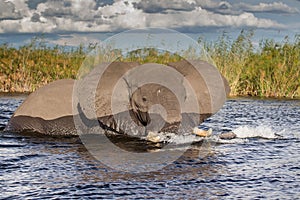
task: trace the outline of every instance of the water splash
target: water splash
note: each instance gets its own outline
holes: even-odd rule
[[[249,126],[245,125],[247,126],[241,126],[237,128],[234,130],[233,131],[237,136],[237,138],[257,138],[272,139],[281,138],[280,133],[276,133],[271,127],[265,125],[261,125],[254,127]]]
[[[283,136],[284,134],[285,136],[288,131],[284,129],[277,129],[281,131],[278,131],[273,127],[266,125],[251,126],[249,125],[245,125],[235,128],[237,129],[232,130],[236,135],[237,137],[233,139],[220,139],[218,135],[219,134],[213,133],[213,135],[209,137],[200,137],[195,135],[191,133],[187,133],[183,135],[178,135],[174,133],[158,133],[161,142],[168,143],[176,144],[176,145],[192,143],[196,142],[205,141],[220,144],[227,144],[246,143],[250,141],[248,140],[252,138],[273,139],[279,139],[284,138]]]
[[[159,132],[161,133],[156,133],[156,136],[158,136],[160,142],[166,143],[170,143],[178,145],[179,144],[186,144],[194,142],[197,142],[203,140],[203,138],[192,134],[193,133],[188,133],[181,135],[175,134],[177,133],[165,132]],[[148,138],[143,138],[146,139]]]

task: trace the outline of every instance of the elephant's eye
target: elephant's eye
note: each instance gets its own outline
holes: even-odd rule
[[[148,100],[147,99],[144,95],[142,98],[142,99],[144,102]]]

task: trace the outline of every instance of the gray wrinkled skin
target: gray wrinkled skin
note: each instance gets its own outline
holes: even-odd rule
[[[117,133],[138,136],[145,136],[148,131],[165,132],[172,132],[179,133],[189,131],[190,128],[198,125],[208,117],[215,113],[222,107],[229,92],[229,85],[225,78],[220,75],[215,68],[209,64],[202,61],[195,61],[191,63],[186,61],[175,62],[168,64],[169,68],[181,75],[178,79],[164,80],[171,85],[179,84],[178,88],[172,89],[171,86],[164,86],[154,82],[138,86],[133,82],[139,80],[130,72],[140,64],[136,63],[112,62],[103,74],[99,74],[97,67],[81,80],[79,80],[79,92],[74,103],[74,86],[76,82],[73,80],[63,80],[55,81],[39,89],[31,94],[16,111],[10,120],[5,130],[15,132],[31,131],[43,134],[52,135],[77,135],[76,127],[70,117],[77,117],[86,128],[92,128],[96,126],[100,126],[104,129],[112,131]],[[152,70],[161,65],[152,63],[144,65],[142,69],[145,76],[156,77],[157,70]],[[194,93],[196,101],[200,107],[196,109],[189,104],[190,91],[185,91],[183,78],[187,81]],[[174,90],[180,91],[175,95]],[[201,70],[198,74],[196,69]],[[158,78],[163,80],[164,76]]]

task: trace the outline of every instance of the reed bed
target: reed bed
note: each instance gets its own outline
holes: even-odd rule
[[[282,42],[276,42],[273,40],[267,39],[261,40],[258,47],[254,47],[251,41],[254,34],[253,31],[242,32],[233,42],[224,34],[214,43],[205,43],[204,45],[222,74],[228,79],[231,87],[231,96],[255,96],[264,97],[287,98],[300,98],[300,35],[296,35],[291,42],[288,36],[284,38]]]
[[[85,53],[82,46],[75,49],[67,49],[67,47],[63,46],[48,47],[42,39],[34,38],[30,44],[15,49],[7,44],[0,45],[0,92],[31,92],[35,90],[39,87],[48,83],[54,80],[66,78],[75,78],[78,69],[85,57]]]
[[[291,41],[287,36],[280,42],[268,39],[261,40],[258,46],[254,46],[252,40],[254,33],[253,31],[242,31],[236,39],[232,40],[224,32],[216,41],[210,42],[203,41],[200,37],[198,42],[202,45],[211,57],[222,74],[226,77],[230,84],[231,90],[230,96],[252,96],[265,97],[288,98],[300,98],[300,35],[296,35]],[[31,43],[17,48],[12,47],[8,44],[4,44],[0,46],[0,92],[31,92],[44,85],[54,80],[68,78],[76,78],[78,70],[90,51],[98,47],[92,44],[86,47],[82,45],[76,48],[70,48],[66,46],[57,46],[51,47],[46,44],[42,38],[33,38]],[[147,49],[140,49],[123,55],[121,51],[116,50],[112,52],[113,56],[122,61],[136,61],[141,63],[152,62],[165,64],[169,62],[174,62],[183,59],[179,55],[166,52],[160,52],[152,48]],[[184,53],[190,55],[195,53],[191,48]],[[99,53],[100,60],[105,58]]]

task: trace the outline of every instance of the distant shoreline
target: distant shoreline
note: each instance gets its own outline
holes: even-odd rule
[[[232,40],[225,33],[214,42],[198,41],[208,54],[216,65],[222,75],[228,80],[231,90],[230,97],[249,97],[285,99],[300,99],[300,35],[296,35],[292,42],[287,36],[284,41],[278,43],[270,39],[265,39],[260,42],[259,49],[255,49],[251,39],[254,35],[254,31],[242,31],[236,39]],[[4,44],[0,45],[0,92],[11,93],[19,92],[20,93],[34,91],[40,87],[58,79],[75,79],[78,71],[90,51],[100,47],[95,44],[91,44],[86,47],[81,45],[72,49],[62,46],[58,46],[50,47],[46,45],[42,38],[33,38],[31,43],[18,48],[13,47],[8,44]],[[106,53],[108,52],[118,60],[115,61],[145,63],[150,62],[162,64],[166,64],[172,62],[176,62],[183,59],[179,54],[167,52],[161,52],[153,48],[135,50],[125,55],[119,49],[103,49]],[[199,57],[192,49],[188,49],[183,53],[192,58]],[[100,53],[97,58],[104,62],[106,54]]]
[[[299,101],[300,99],[300,97],[291,98],[285,97],[268,97],[250,96],[229,96],[228,95],[227,100],[239,100],[248,99],[263,100],[267,100],[290,101],[288,100],[294,101],[292,100]],[[0,98],[25,98],[29,96],[32,92],[0,92]]]

